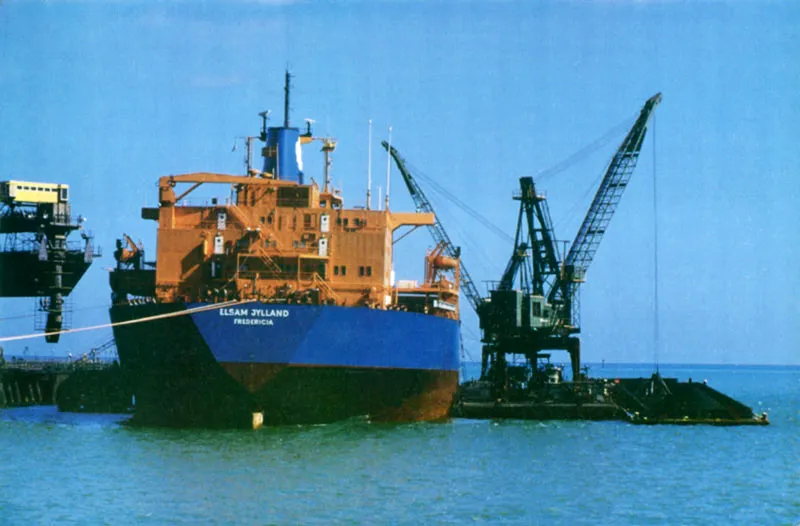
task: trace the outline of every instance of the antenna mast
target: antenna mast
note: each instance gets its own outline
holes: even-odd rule
[[[369,127],[368,144],[368,180],[366,196],[366,209],[369,210],[371,209],[371,184],[372,180],[371,173],[372,154],[371,156],[372,140],[372,121],[370,118],[368,122]]]
[[[246,142],[246,157],[245,159],[246,173],[249,177],[252,166],[252,139],[255,138],[251,136],[247,136],[245,140]]]
[[[284,127],[289,129],[289,112],[290,90],[290,80],[291,76],[288,70],[286,70],[285,75],[285,85],[284,92],[285,90],[284,113]]]
[[[324,170],[324,187],[323,191],[327,193],[332,182],[330,175],[330,167],[332,163],[330,156],[331,152],[333,152],[335,148],[335,141],[327,137],[324,141],[322,150],[324,153],[324,161],[325,165]]]

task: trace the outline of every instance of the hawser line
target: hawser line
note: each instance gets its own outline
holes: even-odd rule
[[[209,310],[213,310],[243,304],[250,303],[257,300],[250,299],[248,300],[233,300],[212,305],[202,306],[175,312],[156,315],[137,319],[99,325],[62,330],[57,332],[37,333],[0,338],[0,342],[4,342],[22,340],[48,336],[49,335],[74,333],[139,323],[153,321],[153,320],[186,315]]]

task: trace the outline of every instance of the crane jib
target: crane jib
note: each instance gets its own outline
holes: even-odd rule
[[[624,191],[635,168],[646,133],[648,123],[656,106],[660,103],[662,96],[658,93],[646,101],[637,119],[609,163],[606,172],[583,222],[565,259],[563,275],[551,290],[548,296],[552,302],[561,302],[568,306],[573,302],[578,289],[579,283],[591,263]],[[578,326],[577,320],[578,312],[569,313],[574,325]]]

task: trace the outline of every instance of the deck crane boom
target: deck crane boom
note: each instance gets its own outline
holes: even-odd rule
[[[392,157],[401,174],[415,204],[418,210],[433,214],[435,219],[434,224],[428,226],[430,232],[436,243],[442,245],[447,256],[460,259],[460,249],[453,244],[441,223],[431,204],[407,167],[405,161],[396,149],[387,142],[382,140],[382,145]],[[460,286],[474,310],[479,313],[483,299],[464,265],[460,261]]]

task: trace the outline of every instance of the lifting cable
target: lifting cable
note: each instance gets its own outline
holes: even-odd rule
[[[591,203],[591,198],[593,194],[599,186],[606,171],[605,167],[592,182],[588,185],[586,190],[582,196],[576,200],[567,212],[563,216],[554,222],[554,230],[558,231],[560,227],[576,218],[581,210],[588,210],[589,206],[585,203]]]
[[[462,245],[468,248],[471,253],[477,257],[473,260],[485,271],[490,270],[489,274],[494,274],[500,271],[495,262],[487,253],[482,244],[475,241],[475,236],[471,235],[462,228],[463,224],[455,220],[452,224],[452,229],[455,233],[457,238],[462,239]]]
[[[0,342],[4,342],[31,339],[59,334],[65,334],[89,331],[139,323],[180,316],[218,309],[230,306],[253,302],[254,300],[232,300],[230,301],[210,305],[206,305],[190,309],[129,320],[112,323],[48,332],[39,332],[30,334],[7,337],[0,338]]]
[[[492,223],[482,215],[470,207],[434,180],[412,165],[406,163],[413,173],[418,176],[427,183],[434,191],[439,193],[469,215],[481,223],[485,227],[501,238],[507,241],[513,242],[513,238],[503,230]]]
[[[636,114],[621,121],[592,142],[553,166],[538,173],[534,178],[538,183],[563,171],[587,157],[592,153],[604,146],[623,131],[629,128]],[[477,221],[504,241],[513,243],[514,239],[504,230],[496,226],[485,217],[470,207],[429,176],[409,163],[406,163],[410,170],[417,176],[428,184],[429,188],[453,203],[459,208]],[[596,180],[587,192],[588,194],[597,183]]]
[[[467,234],[460,227],[461,222],[456,220],[449,222],[441,222],[443,217],[455,218],[446,205],[443,206],[440,202],[434,202],[436,197],[443,197],[447,200],[452,202],[452,195],[445,192],[440,186],[435,184],[428,176],[426,180],[432,183],[430,190],[434,190],[428,194],[428,200],[436,215],[441,224],[449,224],[448,229],[451,234],[455,231],[457,240],[461,241],[461,245],[469,248],[470,252],[482,260],[481,265],[484,271],[489,268],[496,268],[481,245],[474,242],[474,237]],[[434,185],[439,188],[433,188]],[[475,214],[479,214],[473,211]]]
[[[636,116],[635,115],[622,121],[610,129],[594,141],[571,156],[550,168],[542,172],[535,177],[538,182],[564,170],[572,164],[574,164],[583,159],[609,142],[623,131],[627,130]],[[598,188],[607,168],[607,164],[603,169],[587,188],[584,194],[578,199],[573,204],[565,214],[554,223],[554,229],[556,231],[566,223],[572,221],[577,215],[579,210],[584,210],[589,208],[584,203],[589,202],[592,194]]]
[[[611,128],[595,140],[551,167],[540,172],[534,176],[534,180],[539,183],[581,161],[597,150],[605,145],[622,132],[628,130],[639,113],[625,119]]]
[[[656,116],[654,112],[652,117],[653,121],[652,129],[653,145],[653,216],[654,242],[654,342],[654,357],[656,373],[659,373],[659,327],[660,323],[659,314],[659,290],[658,285],[659,281],[658,266],[659,261],[658,246],[658,223],[657,178],[656,139]]]

